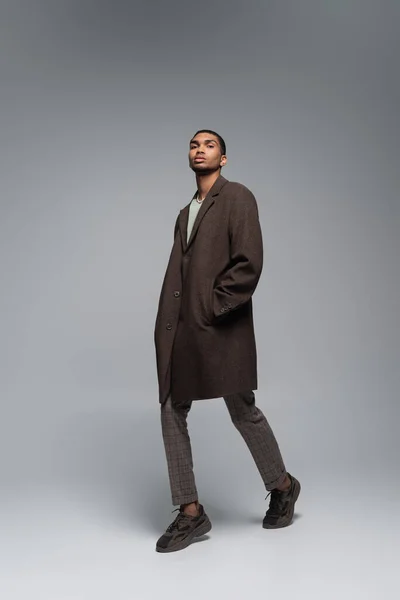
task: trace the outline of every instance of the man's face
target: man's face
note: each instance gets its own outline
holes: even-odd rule
[[[207,133],[199,133],[190,141],[189,158],[189,164],[192,170],[196,173],[201,174],[211,173],[216,171],[226,164],[226,156],[221,154],[221,150],[218,139],[213,134]]]

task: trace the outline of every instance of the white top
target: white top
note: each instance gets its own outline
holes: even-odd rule
[[[188,220],[187,233],[187,243],[189,240],[190,236],[193,226],[195,220],[200,208],[201,208],[202,203],[197,202],[196,197],[192,200],[192,201],[190,205],[189,212]]]

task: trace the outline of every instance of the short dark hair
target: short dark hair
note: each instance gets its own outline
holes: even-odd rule
[[[226,155],[226,145],[224,139],[216,132],[212,130],[206,129],[201,129],[203,130],[198,130],[194,135],[192,139],[198,134],[201,133],[209,133],[216,136],[219,142],[220,147],[222,155]]]

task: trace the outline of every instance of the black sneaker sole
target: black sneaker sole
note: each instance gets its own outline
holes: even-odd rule
[[[291,507],[290,511],[286,517],[276,524],[273,525],[264,520],[263,523],[263,528],[268,529],[276,529],[286,527],[290,525],[293,520],[295,504],[299,496],[301,489],[300,483],[297,479],[293,478],[294,485],[293,496]]]
[[[182,540],[176,545],[165,548],[160,547],[156,545],[156,551],[162,553],[166,553],[178,551],[182,550],[188,547],[195,538],[199,538],[205,535],[212,529],[212,525],[208,517],[207,517],[205,521],[197,528],[190,533],[186,538]]]

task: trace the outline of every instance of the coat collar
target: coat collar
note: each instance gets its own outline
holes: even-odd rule
[[[190,203],[180,211],[179,221],[179,225],[181,233],[183,250],[185,253],[192,243],[197,233],[200,224],[205,214],[214,203],[214,198],[218,195],[225,184],[229,181],[220,174],[203,201],[196,217],[188,242],[187,241],[187,231]],[[198,191],[196,191],[192,199],[194,199]]]

